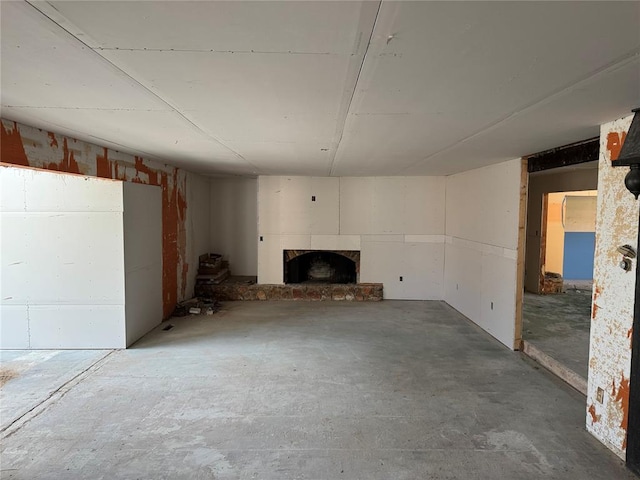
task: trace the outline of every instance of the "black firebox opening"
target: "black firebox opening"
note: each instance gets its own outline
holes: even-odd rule
[[[357,282],[356,262],[344,256],[334,252],[328,251],[315,251],[300,255],[290,260],[284,254],[284,283],[302,283],[306,282],[344,284],[353,283]]]

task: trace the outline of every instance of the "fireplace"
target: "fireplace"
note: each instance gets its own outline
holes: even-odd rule
[[[332,250],[283,250],[283,274],[285,284],[316,283],[341,284],[354,284],[359,281],[360,251]]]

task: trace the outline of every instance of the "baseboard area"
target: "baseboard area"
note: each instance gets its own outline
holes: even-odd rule
[[[564,381],[576,390],[586,396],[587,394],[587,380],[548,355],[527,341],[523,340],[521,352],[544,367],[552,373]]]

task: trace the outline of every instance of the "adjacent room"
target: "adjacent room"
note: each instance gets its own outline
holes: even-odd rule
[[[640,2],[237,1],[1,1],[0,281],[0,478],[369,479],[414,478],[632,479],[640,472],[640,321],[637,271],[640,116],[631,112],[640,105]]]

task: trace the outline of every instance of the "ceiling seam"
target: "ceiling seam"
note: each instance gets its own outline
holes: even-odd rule
[[[115,69],[162,103],[170,107],[171,111],[176,114],[203,135],[208,138],[214,141],[229,151],[237,157],[248,164],[254,169],[254,174],[258,170],[257,166],[215,137],[205,131],[190,119],[179,111],[175,106],[154,92],[128,73],[105,57],[101,55],[92,47],[57,22],[46,13],[40,9],[30,0],[24,1],[36,11],[78,42],[83,45],[105,62]],[[57,11],[49,2],[45,3]]]
[[[226,50],[204,49],[185,49],[163,48],[131,48],[109,47],[88,47],[94,50],[105,51],[145,52],[165,52],[188,53],[204,53],[209,54],[213,53],[226,54],[250,54],[267,55],[271,54],[278,55],[310,55],[333,56],[356,56],[353,53],[349,54],[334,52],[309,52],[287,51],[268,51],[246,50]]]
[[[356,80],[349,99],[347,108],[343,119],[341,119],[342,124],[340,130],[340,134],[338,139],[335,143],[335,148],[333,152],[329,168],[329,176],[333,176],[336,158],[339,148],[339,147],[344,135],[344,131],[354,97],[357,90],[363,68],[371,45],[371,41],[376,27],[383,2],[380,0],[369,36],[363,57],[357,73]]]
[[[627,65],[640,58],[640,49],[637,48],[601,68],[568,85],[562,87],[540,99],[534,101],[526,105],[521,108],[506,115],[492,123],[454,143],[415,162],[402,169],[401,173],[419,165],[428,160],[491,130],[511,119],[539,105],[549,101],[558,96],[577,87],[582,84],[589,81],[602,74],[612,72]]]

